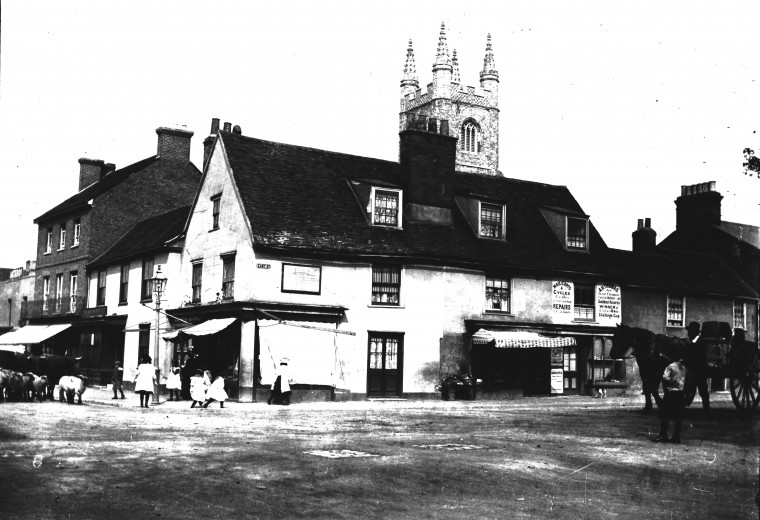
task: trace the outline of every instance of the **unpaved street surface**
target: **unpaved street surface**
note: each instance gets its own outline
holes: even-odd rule
[[[499,519],[758,519],[758,455],[760,415],[740,413],[723,398],[708,414],[698,408],[686,410],[682,445],[650,443],[658,428],[657,418],[639,413],[643,398],[613,398],[598,400],[582,397],[530,398],[514,401],[418,401],[303,404],[286,407],[229,403],[225,409],[188,409],[189,403],[167,403],[148,410],[139,409],[134,395],[112,407],[108,401],[88,401],[82,406],[57,403],[0,403],[0,519],[290,518]]]

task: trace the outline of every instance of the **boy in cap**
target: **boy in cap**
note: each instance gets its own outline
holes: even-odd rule
[[[681,443],[680,437],[682,425],[682,417],[685,406],[684,390],[686,377],[686,369],[683,363],[682,354],[676,346],[672,346],[668,351],[662,353],[672,361],[665,369],[662,376],[662,385],[664,393],[662,405],[660,409],[660,434],[651,441],[655,442],[662,442]],[[668,424],[670,420],[674,421],[673,437],[668,438]]]
[[[113,391],[113,399],[118,399],[117,390],[121,393],[121,399],[124,399],[125,397],[123,390],[123,369],[119,361],[115,361],[111,379]]]

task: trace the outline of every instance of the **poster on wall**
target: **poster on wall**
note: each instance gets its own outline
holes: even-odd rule
[[[601,284],[596,287],[597,320],[600,324],[609,325],[613,325],[621,323],[621,290],[619,286],[615,285],[605,285]]]
[[[550,381],[551,389],[551,394],[563,394],[563,368],[552,368],[551,371]]]
[[[282,283],[281,288],[282,292],[302,293],[311,294],[321,294],[321,266],[289,264],[282,264]]]
[[[571,321],[573,317],[573,286],[572,282],[562,281],[554,281],[552,284],[552,314],[555,322],[564,322]]]

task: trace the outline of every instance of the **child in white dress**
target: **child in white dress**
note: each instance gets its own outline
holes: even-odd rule
[[[202,407],[207,408],[211,402],[216,401],[220,402],[220,408],[224,408],[224,403],[228,396],[224,388],[224,378],[218,374],[210,386],[207,393],[207,400]]]

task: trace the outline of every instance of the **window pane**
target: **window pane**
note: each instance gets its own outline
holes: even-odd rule
[[[567,247],[577,249],[586,249],[586,220],[574,218],[567,218]]]
[[[745,321],[744,302],[734,301],[733,308],[733,328],[745,328]]]
[[[668,326],[683,326],[683,299],[679,297],[672,297],[668,296],[667,323]]]
[[[373,266],[372,277],[373,281],[372,288],[372,303],[378,305],[399,305],[400,297],[400,268],[393,266]]]
[[[394,192],[375,190],[375,197],[374,216],[373,220],[375,224],[382,225],[398,226],[398,218],[399,192]]]
[[[502,206],[490,204],[481,203],[481,224],[480,235],[484,237],[495,238],[501,238],[502,234]]]
[[[510,284],[509,279],[493,278],[486,277],[486,310],[497,310],[506,312],[510,312]]]

